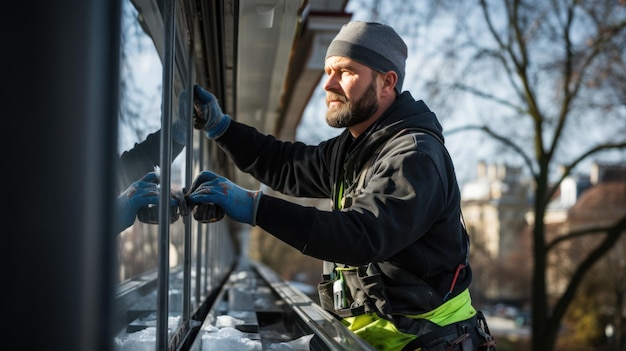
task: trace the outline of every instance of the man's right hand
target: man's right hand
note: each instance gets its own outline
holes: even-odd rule
[[[118,230],[119,233],[134,224],[137,214],[141,207],[149,205],[157,205],[159,202],[160,191],[159,184],[159,175],[154,172],[150,172],[142,178],[133,183],[122,193],[116,198]],[[170,202],[170,206],[178,206],[179,200],[172,195]]]
[[[133,183],[121,194],[117,198],[117,219],[119,224],[118,231],[121,231],[129,227],[134,223],[137,213],[141,207],[151,204],[158,204],[160,191],[158,186],[159,182],[159,176],[154,172],[150,172],[141,179]]]
[[[198,85],[194,85],[194,128],[199,129],[204,131],[208,138],[213,139],[220,137],[226,130],[230,124],[232,118],[228,115],[223,113],[219,105],[215,96]]]

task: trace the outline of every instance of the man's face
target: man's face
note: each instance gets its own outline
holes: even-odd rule
[[[327,93],[326,98],[327,109],[326,120],[329,126],[338,128],[351,127],[363,122],[370,118],[378,109],[377,89],[376,80],[377,73],[372,70],[368,67],[350,59],[345,57],[334,56],[328,58],[326,61],[325,71],[328,77],[324,87]]]

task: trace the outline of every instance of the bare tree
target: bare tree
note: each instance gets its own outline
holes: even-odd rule
[[[465,131],[479,131],[501,145],[509,158],[513,155],[526,167],[534,181],[534,223],[532,229],[533,275],[532,298],[532,351],[554,350],[561,321],[586,272],[611,249],[626,230],[626,213],[609,225],[566,233],[550,241],[546,236],[546,224],[544,220],[548,205],[564,179],[576,169],[594,157],[606,157],[623,162],[626,145],[626,90],[625,86],[626,8],[623,1],[564,0],[538,1],[507,0],[503,1],[477,0],[454,4],[449,10],[458,11],[454,31],[438,46],[447,70],[440,71],[430,85],[431,91],[447,101],[471,101],[481,107],[477,122],[460,126],[447,134]],[[591,234],[600,238],[590,254],[576,266],[563,293],[558,297],[549,296],[547,276],[548,256],[559,243]],[[555,178],[557,168],[562,165],[562,173]]]

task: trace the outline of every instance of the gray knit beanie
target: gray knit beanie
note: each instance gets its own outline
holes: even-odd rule
[[[407,57],[407,47],[401,37],[396,33],[394,29],[387,25],[379,23],[358,21],[353,21],[344,25],[328,47],[326,57],[335,56],[340,56],[347,57],[382,73],[392,70],[396,72],[398,76],[398,81],[395,88],[399,95],[402,90],[402,86],[405,74],[405,65]]]

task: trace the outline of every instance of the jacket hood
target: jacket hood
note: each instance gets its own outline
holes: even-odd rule
[[[410,128],[414,128],[425,129],[436,135],[443,141],[443,129],[436,116],[421,99],[416,101],[408,91],[404,91],[390,107],[370,128],[371,134],[370,138],[377,139],[387,134],[394,134],[403,129]]]
[[[422,100],[416,101],[408,91],[404,91],[380,118],[353,142],[350,145],[347,157],[354,160],[346,160],[349,164],[353,164],[354,169],[360,169],[362,163],[366,161],[370,157],[360,157],[360,155],[371,155],[378,146],[400,131],[407,128],[418,129],[424,129],[435,135],[444,142],[443,129],[436,116]],[[345,130],[342,137],[346,137],[350,134]]]

